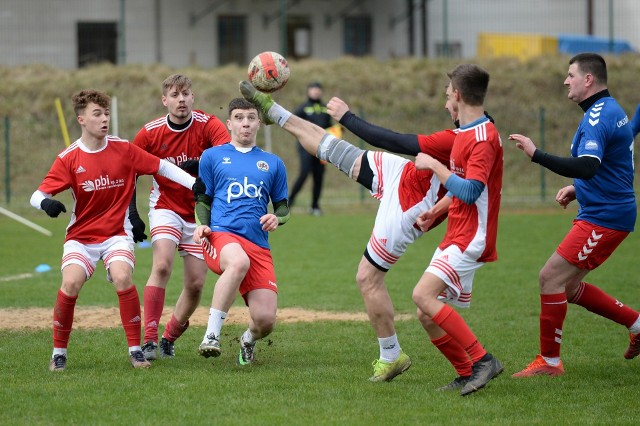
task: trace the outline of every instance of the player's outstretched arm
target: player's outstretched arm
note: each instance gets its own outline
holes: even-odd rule
[[[327,103],[327,111],[334,119],[361,139],[373,146],[392,152],[400,154],[415,155],[421,152],[418,140],[418,135],[414,134],[403,134],[372,124],[350,112],[347,104],[339,98],[334,97]]]
[[[40,209],[46,212],[48,216],[54,218],[58,217],[60,213],[65,212],[66,214],[66,208],[63,203],[52,198],[50,194],[46,194],[39,190],[36,190],[32,195],[30,200],[30,204],[35,208]]]

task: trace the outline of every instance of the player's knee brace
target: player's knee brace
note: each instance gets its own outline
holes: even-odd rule
[[[365,151],[343,140],[335,138],[335,137],[327,133],[322,139],[317,151],[317,156],[320,160],[327,161],[335,165],[340,170],[346,174],[351,178],[351,173],[354,165],[358,157],[364,153]]]

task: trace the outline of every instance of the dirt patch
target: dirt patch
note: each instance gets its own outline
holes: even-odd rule
[[[48,308],[9,308],[0,310],[0,330],[28,330],[47,329],[51,327],[53,310]],[[313,322],[318,321],[369,321],[365,313],[316,311],[299,308],[285,308],[277,310],[277,323]],[[101,307],[77,307],[75,311],[73,329],[95,329],[121,327],[121,322],[118,307],[105,308]],[[249,319],[247,307],[235,307],[230,310],[225,324],[247,324]],[[199,307],[191,317],[190,322],[191,326],[206,326],[209,314],[209,308]],[[171,314],[171,309],[165,309],[165,313],[161,319],[161,323],[165,324],[169,321]],[[410,319],[412,315],[397,315],[396,320]]]

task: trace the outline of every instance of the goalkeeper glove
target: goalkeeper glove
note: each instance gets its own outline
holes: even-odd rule
[[[135,243],[143,241],[147,239],[147,235],[144,232],[146,227],[144,222],[142,221],[137,212],[129,214],[129,219],[132,225],[132,230],[133,238]]]
[[[179,165],[179,167],[188,173],[194,176],[198,176],[199,170],[199,161],[197,160],[186,160]]]
[[[206,186],[200,177],[197,177],[193,186],[192,185],[192,190],[194,194],[194,198],[197,200],[198,196],[206,193]]]
[[[63,203],[59,201],[49,198],[45,198],[41,203],[40,208],[46,212],[48,216],[54,218],[58,217],[61,212],[65,212],[66,214],[66,209]]]

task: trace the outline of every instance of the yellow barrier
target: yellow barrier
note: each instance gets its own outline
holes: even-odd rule
[[[543,55],[558,54],[558,42],[557,37],[533,34],[515,34],[493,33],[479,33],[478,40],[477,53],[478,57],[502,57],[506,56],[515,57],[522,61]]]

